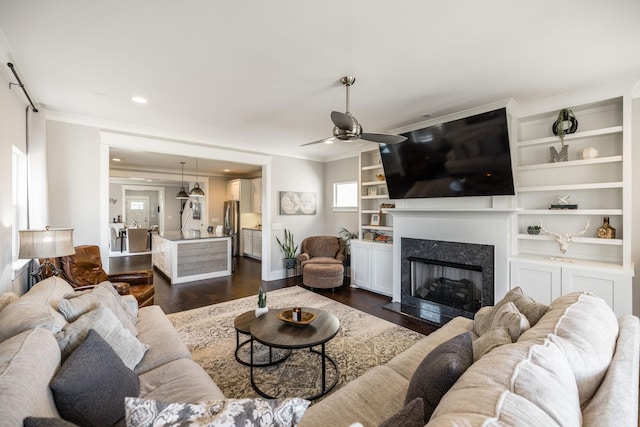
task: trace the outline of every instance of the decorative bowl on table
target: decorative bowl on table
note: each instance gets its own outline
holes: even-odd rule
[[[278,315],[278,318],[283,321],[290,324],[300,326],[305,326],[311,323],[315,320],[316,316],[314,313],[302,311],[301,314],[301,321],[294,320],[293,315],[293,309],[282,310]]]

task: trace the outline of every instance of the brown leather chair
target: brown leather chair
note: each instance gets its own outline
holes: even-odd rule
[[[312,288],[334,288],[342,286],[344,279],[344,241],[338,237],[328,236],[313,236],[303,240],[300,246],[301,253],[298,257],[298,261],[302,268],[303,284]]]
[[[121,282],[130,284],[129,293],[137,299],[139,307],[153,305],[155,289],[153,283],[153,272],[149,270],[126,272],[108,275],[103,269],[101,260],[99,247],[94,245],[84,245],[75,247],[76,253],[73,255],[61,257],[56,260],[65,280],[75,288],[90,286],[94,286],[104,281],[109,281],[114,283]]]

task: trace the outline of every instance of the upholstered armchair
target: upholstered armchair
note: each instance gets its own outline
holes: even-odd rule
[[[62,276],[69,284],[75,288],[82,288],[96,285],[104,281],[109,281],[113,283],[125,283],[129,285],[128,290],[129,294],[134,296],[138,302],[139,307],[153,305],[155,289],[153,283],[153,272],[149,270],[136,271],[113,274],[107,274],[102,267],[99,247],[94,245],[75,246],[75,255],[61,257],[55,260],[62,272]],[[120,293],[127,286],[116,286]]]
[[[314,236],[303,239],[300,248],[301,252],[298,256],[298,261],[302,268],[303,284],[312,288],[333,288],[342,286],[344,279],[344,242],[337,237],[331,236]]]
[[[143,252],[148,251],[149,245],[148,246],[149,238],[149,230],[145,228],[127,228],[128,251],[131,253],[138,252]]]

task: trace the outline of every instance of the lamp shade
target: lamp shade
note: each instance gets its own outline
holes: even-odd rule
[[[185,189],[184,186],[183,186],[177,194],[176,197],[176,199],[183,199],[181,200],[187,199],[189,198],[189,194],[187,194]]]
[[[43,230],[19,230],[20,245],[18,258],[23,259],[46,258],[54,258],[74,254],[75,250],[73,244],[73,229],[52,229],[48,227]]]

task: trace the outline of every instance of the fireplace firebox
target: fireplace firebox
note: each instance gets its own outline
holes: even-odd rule
[[[468,243],[406,238],[401,238],[401,312],[441,325],[457,316],[472,317],[482,306],[494,304],[494,246]]]

